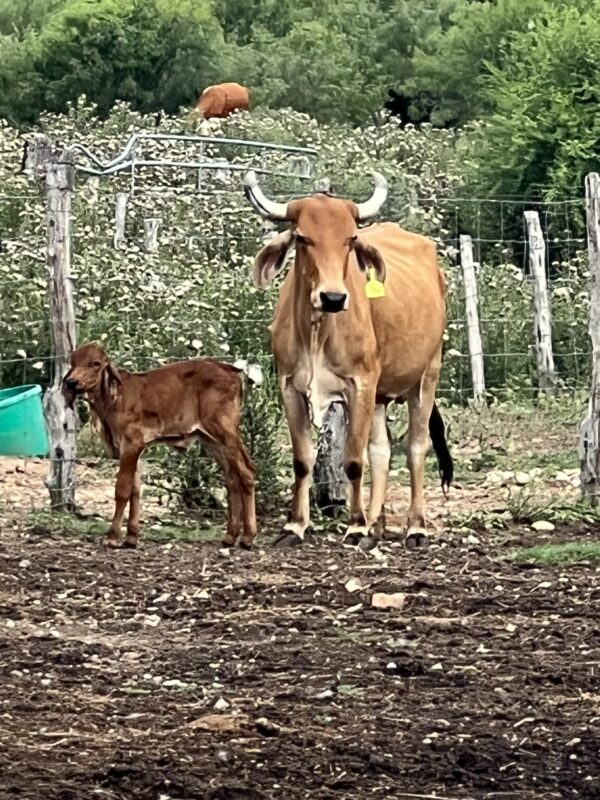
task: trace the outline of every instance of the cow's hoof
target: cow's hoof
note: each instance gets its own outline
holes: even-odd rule
[[[429,543],[429,537],[427,532],[423,529],[413,529],[408,531],[405,542],[406,548],[412,550],[426,548]]]
[[[363,526],[358,527],[356,526],[348,527],[341,543],[345,546],[350,547],[358,547],[363,550],[362,542],[370,539],[369,529]],[[372,549],[368,547],[364,549]]]
[[[252,550],[253,549],[253,545],[252,543],[248,543],[241,540],[239,543],[239,548],[247,552]]]
[[[284,529],[278,537],[274,541],[272,546],[277,549],[301,547],[303,543],[303,538],[294,532],[288,531]]]
[[[124,549],[136,549],[138,544],[138,543],[137,539],[134,539],[127,537],[123,542],[121,546],[123,550]]]

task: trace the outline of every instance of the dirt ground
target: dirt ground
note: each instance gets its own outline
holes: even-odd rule
[[[65,800],[140,798],[147,800],[216,800],[418,798],[545,800],[600,797],[600,574],[597,567],[527,568],[497,559],[518,541],[534,543],[541,534],[517,529],[505,545],[496,533],[443,532],[426,552],[407,552],[399,542],[385,542],[369,554],[344,548],[337,537],[316,536],[301,552],[260,549],[250,554],[218,550],[217,544],[143,543],[138,551],[104,552],[96,541],[23,527],[2,530],[0,546],[0,799]],[[403,609],[375,609],[370,605],[373,592],[405,593]],[[595,535],[584,530],[559,528],[551,534],[555,542]]]

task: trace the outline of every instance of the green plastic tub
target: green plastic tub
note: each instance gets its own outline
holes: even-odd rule
[[[43,457],[48,455],[49,451],[48,436],[44,418],[41,397],[42,388],[38,385],[25,385],[8,389],[0,390],[0,455],[5,455],[21,457]]]

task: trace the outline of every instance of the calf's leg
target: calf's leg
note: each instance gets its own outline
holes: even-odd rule
[[[141,447],[128,445],[122,448],[115,490],[115,509],[112,522],[106,538],[106,545],[111,548],[118,547],[125,508],[132,494],[139,457],[142,451]]]
[[[133,549],[137,547],[140,525],[139,515],[141,495],[141,462],[138,460],[134,475],[129,504],[129,512],[126,537],[122,547]]]
[[[228,514],[227,533],[222,543],[226,546],[231,546],[236,543],[243,522],[244,532],[240,543],[246,550],[251,548],[257,532],[255,505],[255,475],[254,466],[245,448],[238,431],[220,431],[218,437],[215,432],[215,441],[210,443],[209,448],[224,472],[226,481],[228,500]]]
[[[230,466],[225,445],[220,443],[211,443],[208,448],[217,462],[223,470],[225,478],[227,491],[228,512],[227,517],[227,531],[222,543],[226,547],[235,545],[239,535],[242,518],[243,504],[238,477]]]

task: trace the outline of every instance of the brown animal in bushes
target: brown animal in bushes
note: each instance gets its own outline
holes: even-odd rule
[[[291,266],[281,285],[271,336],[285,412],[292,440],[295,483],[291,512],[279,539],[279,545],[300,545],[310,524],[309,485],[315,458],[310,426],[320,427],[331,402],[342,401],[348,409],[348,432],[344,457],[345,472],[351,485],[350,520],[345,540],[367,547],[370,534],[383,512],[390,461],[390,447],[386,423],[386,407],[390,402],[407,400],[409,417],[408,454],[411,488],[406,544],[413,548],[427,543],[424,503],[424,465],[430,437],[438,458],[443,488],[451,483],[453,467],[446,441],[443,421],[434,401],[441,365],[443,337],[446,318],[446,281],[438,263],[435,242],[388,222],[358,228],[380,211],[388,195],[387,182],[376,172],[373,196],[361,203],[322,194],[281,203],[269,199],[260,189],[255,173],[248,173],[245,180],[245,196],[260,215],[272,221],[288,222],[288,229],[273,238],[256,256],[253,275],[258,286],[265,287],[288,265],[288,254],[294,254]],[[368,513],[362,495],[363,454],[367,451],[372,472]]]
[[[124,547],[135,548],[138,542],[141,477],[140,455],[153,443],[164,443],[182,452],[196,440],[202,441],[225,472],[228,498],[228,515],[227,532],[223,543],[227,546],[236,544],[243,525],[240,546],[250,550],[256,535],[255,496],[255,470],[239,433],[243,394],[241,370],[209,358],[174,363],[143,373],[132,373],[117,369],[100,345],[89,343],[72,353],[70,369],[64,377],[62,390],[71,408],[77,396],[86,399],[112,456],[120,460],[115,492],[115,512],[106,540],[107,547],[118,548],[125,508],[129,502],[129,514]]]
[[[237,110],[248,110],[250,106],[250,97],[248,89],[236,83],[223,83],[216,85],[207,87],[202,93],[197,104],[197,108],[202,114],[205,119],[216,118],[225,118]]]

